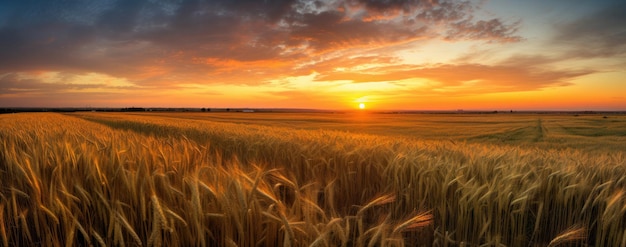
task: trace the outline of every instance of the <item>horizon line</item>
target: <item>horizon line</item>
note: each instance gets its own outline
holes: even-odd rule
[[[0,107],[0,112],[6,112],[9,110],[38,112],[51,111],[133,111],[140,112],[144,111],[148,112],[153,111],[165,111],[188,110],[200,112],[235,112],[247,110],[265,112],[269,111],[280,112],[287,112],[291,111],[304,112],[359,112],[382,113],[409,113],[430,112],[463,113],[483,113],[487,112],[492,113],[535,113],[539,112],[568,113],[592,113],[596,112],[617,113],[626,113],[626,109],[618,110],[610,109],[448,109],[444,110],[440,109],[350,109],[352,108],[340,109],[307,108],[271,107],[137,107],[133,106],[129,107]]]

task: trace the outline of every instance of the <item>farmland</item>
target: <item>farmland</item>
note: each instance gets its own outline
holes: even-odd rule
[[[304,113],[300,114],[254,113],[33,113],[0,115],[0,235],[3,246],[25,245],[164,246],[546,246],[626,246],[626,148],[626,116],[531,114],[373,114],[356,112],[339,114]]]

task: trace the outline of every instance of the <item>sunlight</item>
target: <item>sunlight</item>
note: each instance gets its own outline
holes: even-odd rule
[[[359,109],[365,109],[365,104],[363,103],[359,103]]]

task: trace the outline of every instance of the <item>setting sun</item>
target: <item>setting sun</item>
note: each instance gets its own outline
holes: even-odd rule
[[[360,103],[359,105],[359,109],[364,109],[365,108],[365,104],[364,103]]]

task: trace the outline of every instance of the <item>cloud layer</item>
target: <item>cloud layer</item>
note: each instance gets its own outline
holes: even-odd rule
[[[273,1],[225,0],[221,1],[182,1],[178,2],[128,1],[102,1],[96,2],[74,1],[23,1],[7,4],[8,13],[0,22],[0,52],[4,58],[0,60],[0,73],[39,70],[49,70],[102,73],[131,79],[140,83],[156,83],[160,80],[173,80],[164,75],[178,74],[192,76],[211,75],[216,79],[233,80],[227,69],[234,63],[243,67],[237,74],[257,75],[260,70],[281,74],[286,73],[299,64],[308,62],[312,56],[321,56],[334,52],[392,45],[413,40],[440,37],[450,40],[486,40],[492,42],[512,42],[520,39],[515,34],[517,23],[508,24],[499,19],[475,20],[473,13],[475,6],[468,2],[444,1],[376,1],[372,0],[312,1],[277,0]]]
[[[525,42],[518,32],[524,26],[521,18],[507,18],[483,12],[484,1],[422,0],[325,0],[319,1],[297,0],[218,0],[140,1],[109,0],[97,1],[28,1],[0,2],[0,96],[75,91],[101,90],[103,94],[118,91],[174,90],[195,85],[232,85],[253,86],[270,85],[279,79],[314,75],[310,84],[343,82],[352,83],[381,82],[395,83],[401,80],[404,86],[411,81],[427,81],[440,88],[456,88],[467,93],[481,93],[534,90],[569,85],[571,79],[594,73],[593,69],[549,69],[550,60],[545,59],[535,64],[505,60],[488,64],[472,61],[450,64],[408,63],[396,54],[411,49],[419,49],[425,41],[452,43],[473,42],[478,44],[505,45]],[[555,41],[573,43],[572,48],[590,42],[598,45],[571,56],[588,57],[625,53],[624,15],[613,9],[606,10],[561,26]],[[125,82],[124,86],[75,81],[77,77],[95,74]],[[43,71],[75,76],[73,80],[59,75],[52,81],[39,76]],[[284,92],[299,95],[305,93],[292,88],[284,88]]]

